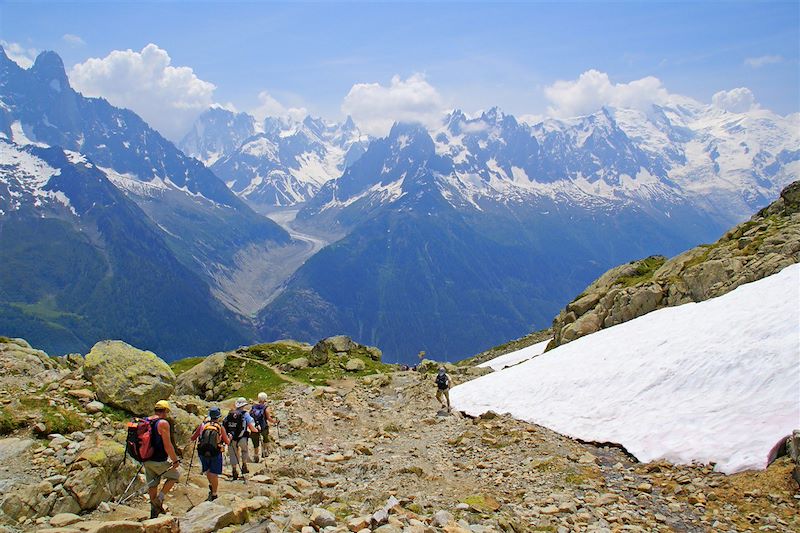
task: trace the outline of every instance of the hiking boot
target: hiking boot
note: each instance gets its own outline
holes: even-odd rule
[[[258,458],[260,455],[260,447],[256,446],[258,447],[254,447],[253,459],[250,461],[254,463],[258,462]]]
[[[249,473],[249,471],[246,465],[246,463],[243,463],[242,466],[241,471],[243,476]]]
[[[209,494],[207,498],[207,501],[213,501],[217,499],[219,495],[209,492]]]
[[[269,452],[265,449],[264,449],[261,454],[262,459],[263,458],[267,458],[269,454]]]
[[[239,478],[239,474],[238,470],[236,466],[234,466],[232,470],[232,480],[236,480]]]

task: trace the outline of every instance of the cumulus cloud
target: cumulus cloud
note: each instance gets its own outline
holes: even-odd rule
[[[577,80],[557,81],[544,89],[545,96],[552,103],[548,108],[548,115],[563,118],[590,114],[605,106],[619,107],[646,110],[653,104],[665,103],[669,99],[669,94],[659,79],[651,76],[625,83],[611,83],[608,74],[592,69],[581,74]]]
[[[361,130],[375,136],[383,136],[387,134],[394,122],[417,122],[429,127],[434,127],[440,124],[445,108],[443,99],[435,87],[429,84],[422,74],[415,74],[404,80],[395,75],[387,87],[376,83],[361,83],[353,85],[343,102],[341,108],[344,113],[351,116]]]
[[[169,139],[176,141],[180,139],[200,113],[207,109],[213,102],[214,84],[199,79],[190,67],[171,67],[171,59],[167,52],[154,44],[148,44],[140,52],[115,50],[104,58],[91,58],[74,66],[69,73],[71,84],[84,95],[103,97],[116,106],[132,109],[151,125]]]
[[[72,34],[67,33],[62,36],[62,40],[68,44],[75,47],[79,46],[83,46],[87,43],[78,35]]]
[[[783,61],[783,57],[779,55],[765,55],[763,56],[749,58],[745,59],[744,63],[748,66],[754,68],[759,68],[770,64],[774,64],[779,63]]]
[[[293,107],[287,108],[266,91],[263,91],[258,94],[259,105],[250,112],[255,118],[262,122],[266,117],[273,117],[293,120],[298,121],[303,120],[308,114],[307,109],[302,107]]]
[[[27,48],[15,42],[9,42],[4,40],[0,40],[0,44],[9,58],[23,68],[28,68],[32,66],[38,52],[33,48]]]
[[[741,113],[746,112],[758,107],[755,97],[751,90],[745,87],[741,87],[726,91],[719,91],[712,96],[712,106],[718,109],[734,113]]]

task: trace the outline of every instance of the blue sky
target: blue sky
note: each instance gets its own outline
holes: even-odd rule
[[[189,67],[198,79],[215,85],[211,99],[250,111],[264,103],[257,96],[264,90],[284,108],[297,107],[331,119],[340,119],[348,108],[342,104],[355,83],[390,85],[395,74],[401,83],[416,75],[435,91],[438,105],[464,108],[467,112],[496,105],[513,114],[545,114],[550,103],[544,89],[559,80],[574,80],[591,68],[607,75],[612,83],[626,83],[652,75],[670,92],[709,102],[715,92],[747,86],[761,105],[782,114],[800,110],[800,80],[798,54],[800,39],[800,3],[751,3],[626,2],[554,3],[531,2],[341,3],[258,3],[168,2],[164,3],[74,2],[5,2],[0,5],[0,39],[8,45],[18,45],[25,54],[50,48],[62,55],[68,69],[91,58],[106,58],[114,49],[140,51],[151,42],[167,53],[172,67]]]

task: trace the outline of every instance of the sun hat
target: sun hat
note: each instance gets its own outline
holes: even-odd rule
[[[168,402],[165,400],[160,400],[155,404],[154,409],[157,410],[170,410],[170,406]]]
[[[221,412],[220,408],[215,406],[210,408],[208,414],[209,418],[214,419],[220,418],[221,414]]]
[[[248,402],[244,397],[239,397],[235,402],[235,408],[240,408],[245,406],[249,403]]]

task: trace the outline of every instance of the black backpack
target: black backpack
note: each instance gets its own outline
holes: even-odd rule
[[[199,455],[208,458],[214,457],[220,453],[221,427],[216,423],[208,423],[204,428],[198,440],[197,450]]]
[[[447,379],[447,375],[444,373],[439,373],[441,374],[437,374],[437,376],[435,380],[437,386],[439,390],[445,390],[448,388]]]
[[[246,429],[243,413],[241,410],[237,409],[228,413],[224,421],[223,425],[226,431],[232,440],[239,440],[248,436]]]

